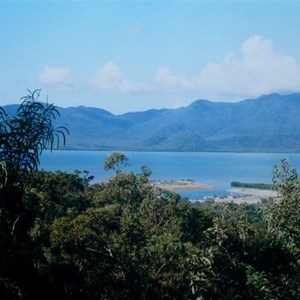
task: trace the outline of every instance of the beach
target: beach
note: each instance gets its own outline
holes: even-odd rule
[[[233,188],[228,190],[228,191],[232,194],[224,198],[216,197],[214,199],[215,202],[232,202],[238,204],[245,203],[252,204],[261,202],[263,199],[274,198],[278,198],[278,196],[277,192],[273,190],[269,190],[250,188]]]
[[[190,180],[162,180],[158,181],[154,181],[152,182],[154,186],[171,191],[175,191],[194,190],[201,190],[212,189],[213,187],[212,185],[205,183],[197,182]]]

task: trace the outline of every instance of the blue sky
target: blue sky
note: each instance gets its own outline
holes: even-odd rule
[[[125,1],[0,1],[0,105],[19,103],[19,99],[27,93],[27,89],[42,89],[42,100],[49,96],[49,101],[63,107],[83,105],[104,108],[116,114],[132,111],[139,111],[154,108],[174,108],[187,105],[197,99],[207,99],[215,101],[236,101],[274,92],[287,93],[300,91],[300,1]]]

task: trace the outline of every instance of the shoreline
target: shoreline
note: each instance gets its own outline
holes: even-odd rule
[[[133,153],[137,152],[152,153],[205,153],[211,153],[216,154],[220,153],[222,154],[226,153],[241,154],[245,153],[246,154],[256,154],[254,153],[263,154],[283,154],[281,155],[290,154],[300,154],[300,151],[258,151],[260,150],[254,151],[236,151],[234,150],[230,151],[224,150],[216,151],[218,150],[204,151],[182,151],[176,150],[178,151],[166,150],[147,150],[135,149],[137,150],[129,149],[118,149],[120,150],[114,149],[90,148],[75,148],[77,147],[71,148],[64,148],[58,147],[60,148],[52,149],[45,149],[44,151],[54,152],[59,151],[79,151],[86,152],[90,151],[101,152],[107,152],[114,153],[112,152]]]
[[[165,189],[171,191],[179,191],[198,190],[206,190],[213,189],[214,186],[206,183],[197,182],[190,180],[160,180],[158,181],[153,181],[152,184],[156,187],[163,189]]]
[[[221,197],[217,196],[210,196],[206,198],[202,199],[188,199],[193,202],[202,201],[213,201],[217,203],[228,203],[243,204],[241,203],[253,204],[260,203],[263,199],[274,198],[278,198],[277,192],[273,190],[252,188],[232,188],[225,190],[231,194],[230,195]],[[209,190],[214,188],[214,186],[207,183],[197,182],[190,180],[159,180],[157,181],[153,181],[151,182],[153,186],[172,192],[186,191],[199,190]]]
[[[272,197],[278,197],[277,191],[272,190],[268,189],[247,188],[246,188],[231,188],[227,190],[228,192],[235,193],[239,194],[246,195],[256,196],[261,198]]]
[[[250,188],[232,188],[227,190],[227,191],[232,193],[232,195],[222,198],[221,197],[211,198],[212,201],[213,200],[217,203],[228,203],[243,204],[241,203],[253,204],[260,203],[263,199],[274,198],[272,199],[278,198],[278,194],[277,192],[273,190],[269,190]],[[233,194],[238,194],[236,195]]]

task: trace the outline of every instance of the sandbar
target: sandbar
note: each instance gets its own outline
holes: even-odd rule
[[[171,191],[175,191],[194,190],[201,190],[212,189],[213,187],[214,186],[207,183],[196,182],[191,180],[164,180],[162,181],[154,181],[152,182],[154,186],[159,187],[159,188]]]
[[[272,198],[277,199],[278,195],[276,191],[272,190],[268,190],[251,188],[233,188],[228,190],[226,190],[232,194],[226,197],[217,197],[213,199],[216,202],[232,202],[238,204],[245,203],[252,204],[261,202],[264,199]]]
[[[260,189],[250,188],[232,188],[228,190],[228,192],[240,194],[247,195],[256,196],[261,198],[276,197],[278,196],[277,191],[271,190]]]

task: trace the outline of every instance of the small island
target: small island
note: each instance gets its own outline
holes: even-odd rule
[[[231,182],[231,187],[236,188],[247,188],[258,189],[267,190],[271,190],[273,186],[271,185],[273,184],[259,183],[255,183],[237,182]]]
[[[192,180],[185,180],[181,179],[183,180],[162,180],[152,181],[152,184],[157,187],[167,190],[172,191],[195,190],[201,190],[212,189],[213,187],[214,186],[207,183],[196,182]]]

